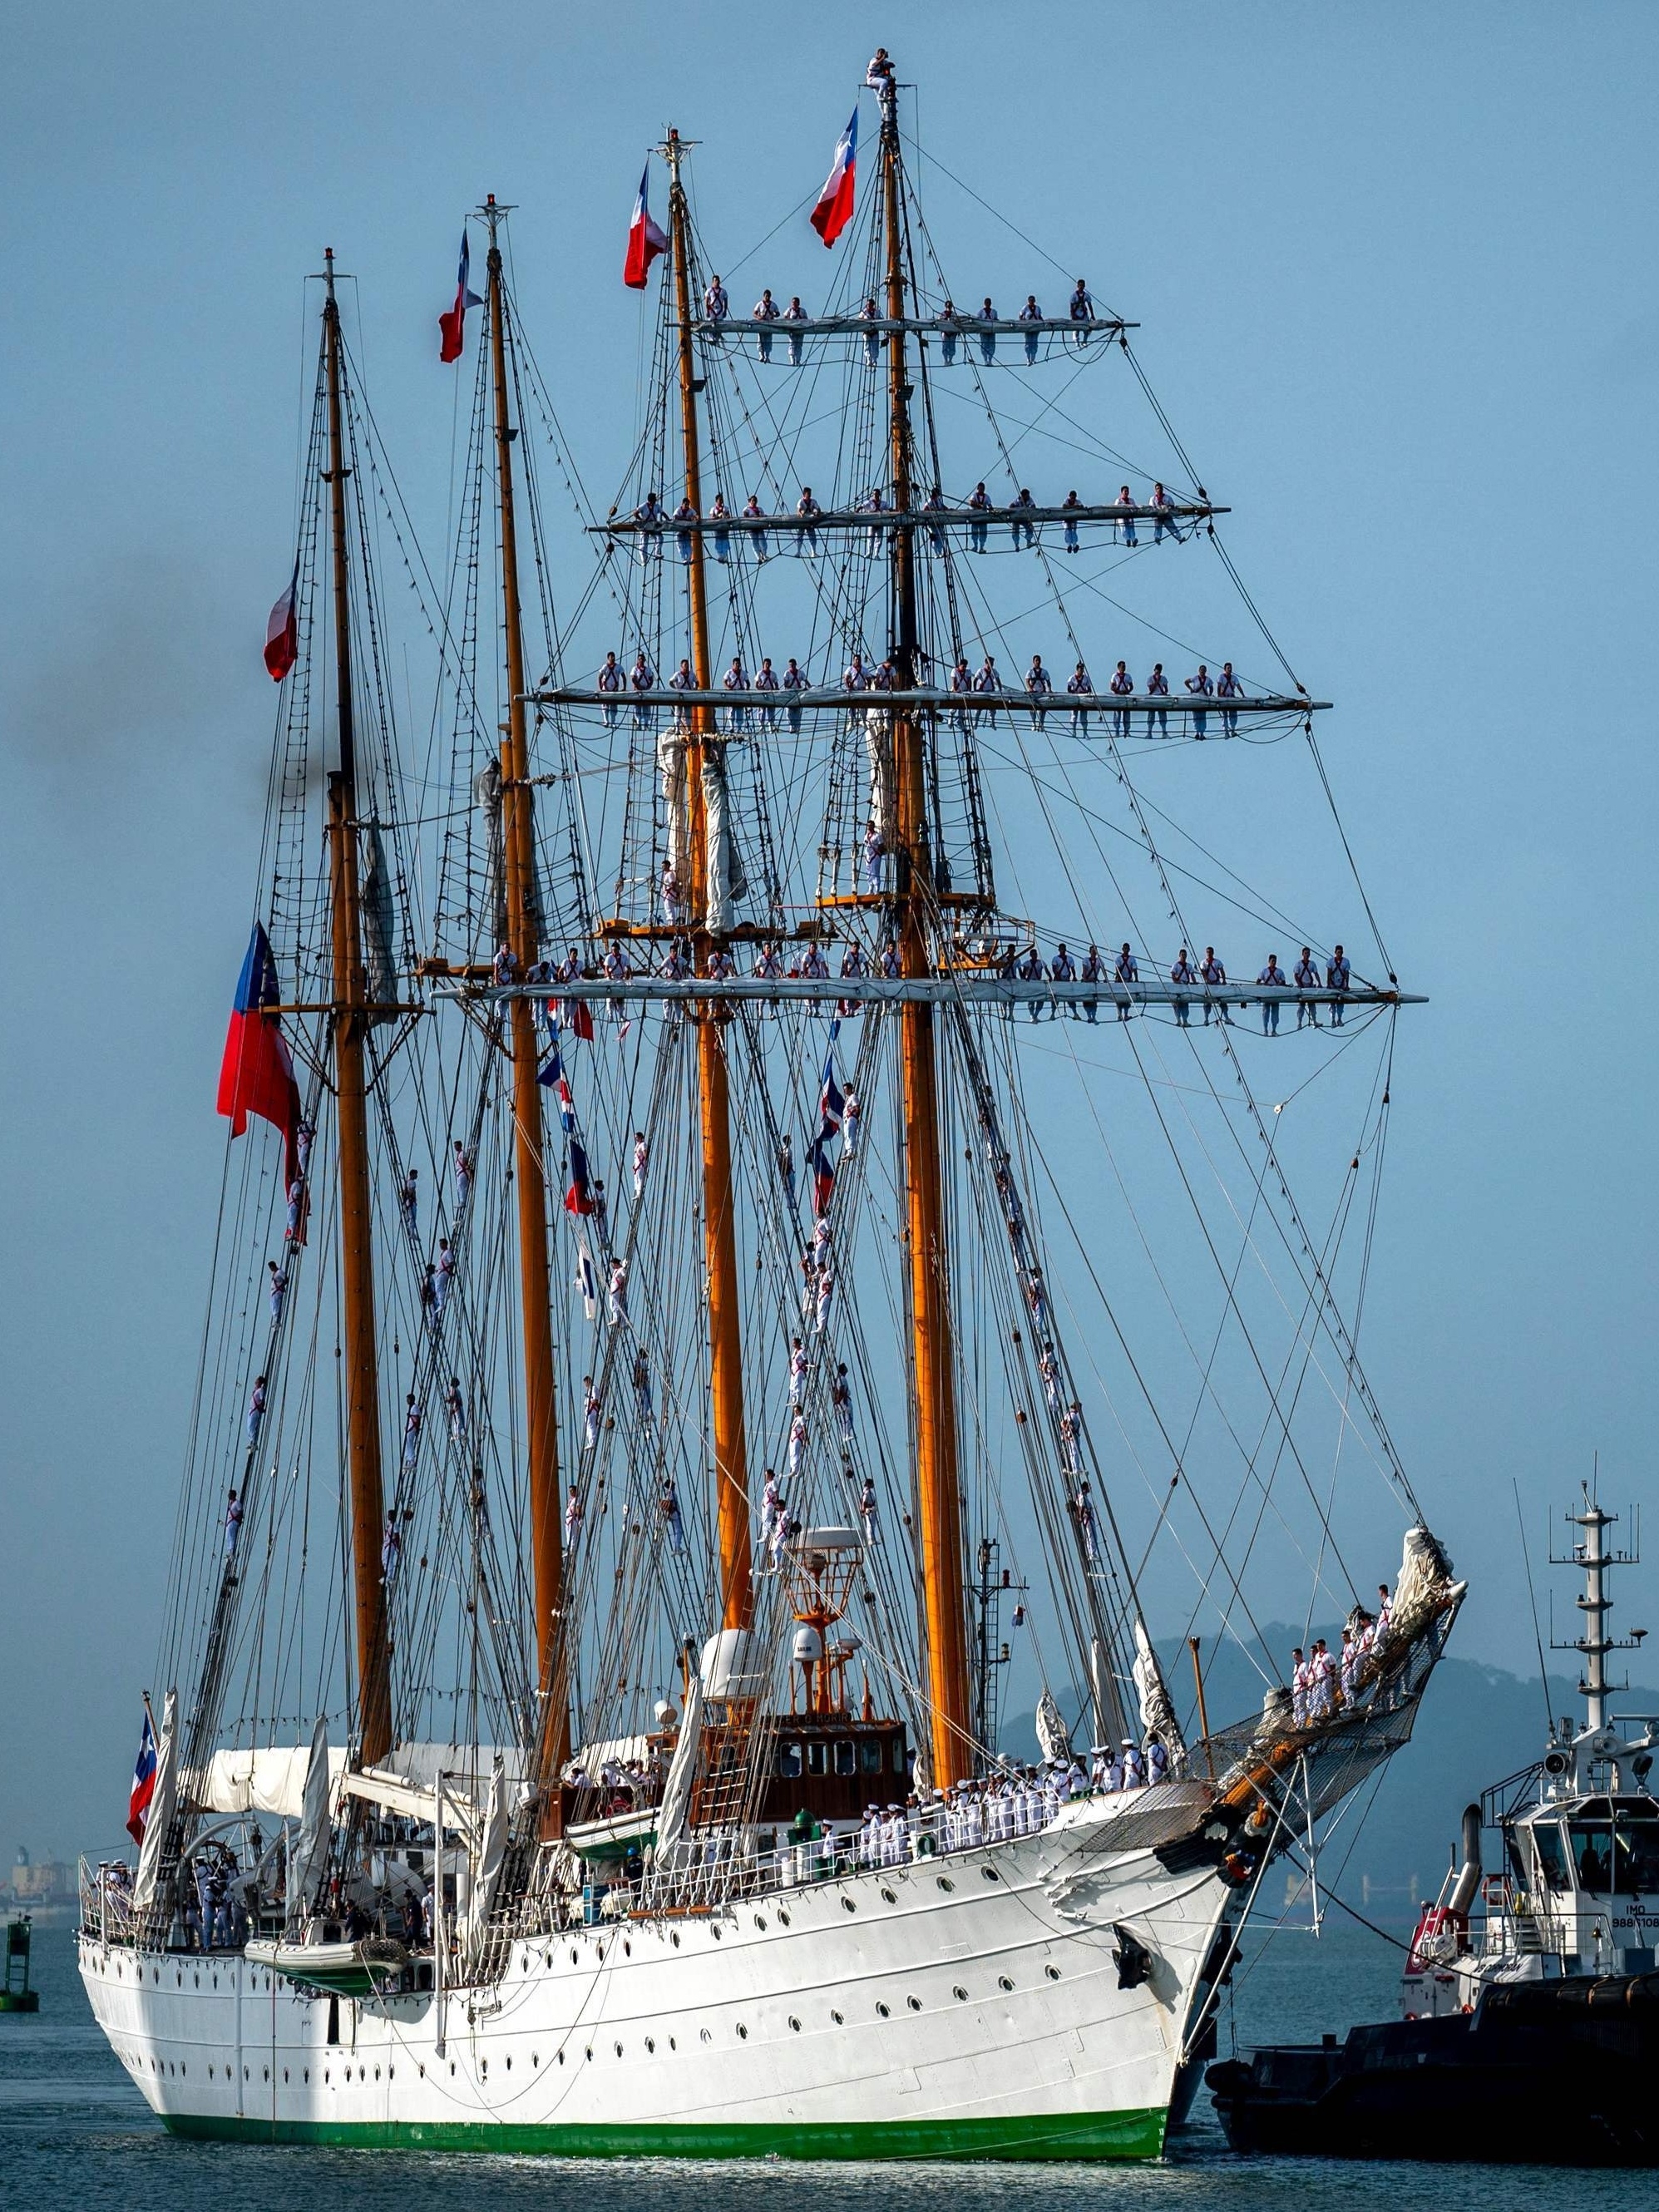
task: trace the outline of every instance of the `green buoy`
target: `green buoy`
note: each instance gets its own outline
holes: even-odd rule
[[[0,1987],[0,2013],[33,2013],[39,2010],[39,1993],[30,1984],[29,1967],[32,1924],[28,1916],[7,1923],[4,1959],[4,1982]]]

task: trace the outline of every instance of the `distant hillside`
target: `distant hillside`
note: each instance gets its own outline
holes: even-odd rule
[[[1357,1832],[1352,1812],[1337,1830],[1322,1862],[1322,1876],[1356,1906],[1369,1898],[1374,1916],[1389,1921],[1409,1917],[1419,1896],[1436,1889],[1458,1836],[1462,1809],[1488,1787],[1538,1759],[1543,1749],[1546,1705],[1539,1683],[1452,1655],[1436,1669],[1411,1742],[1391,1763]],[[1206,1706],[1212,1723],[1218,1726],[1261,1707],[1262,1681],[1244,1652],[1230,1644],[1204,1653]],[[1197,1735],[1190,1658],[1183,1644],[1159,1650],[1184,1728]],[[1012,1717],[1000,1732],[1003,1750],[1027,1759],[1036,1756],[1034,1715]],[[1266,1629],[1266,1648],[1275,1656],[1272,1680],[1283,1680],[1289,1652],[1302,1632],[1274,1624]],[[1571,1678],[1550,1678],[1550,1710],[1582,1718],[1583,1703]],[[1659,1712],[1659,1693],[1634,1687],[1617,1694],[1614,1710]],[[1340,1640],[1340,1625],[1313,1629],[1334,1646]]]

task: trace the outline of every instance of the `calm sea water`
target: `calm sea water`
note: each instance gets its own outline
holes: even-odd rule
[[[890,2166],[580,2162],[191,2144],[171,2140],[154,2120],[94,2027],[78,1983],[68,1928],[37,1929],[33,1953],[41,2014],[0,2018],[0,2207],[26,2212],[769,2212],[810,2204],[812,2212],[1006,2212],[1012,2194],[1025,2212],[1237,2212],[1243,2203],[1274,2212],[1553,2212],[1570,2204],[1573,2212],[1659,2212],[1659,2175],[1234,2159],[1200,2098],[1196,2124],[1158,2168]],[[1393,2011],[1400,1955],[1376,1938],[1343,1928],[1319,1938],[1285,1932],[1247,1951],[1222,2043],[1307,2039]]]

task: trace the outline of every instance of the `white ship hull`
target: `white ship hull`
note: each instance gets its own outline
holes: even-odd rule
[[[1174,1874],[1146,1846],[1146,1814],[1164,1791],[1069,1807],[1043,1834],[767,1894],[696,1915],[643,1918],[516,1942],[499,1982],[368,2002],[310,1994],[234,1954],[138,1953],[82,1934],[79,1962],[96,2019],[153,2109],[173,2131],[198,2136],[584,2154],[1126,2158],[1160,2154],[1182,2055],[1219,1925],[1237,1897],[1207,1865]],[[1119,1929],[1151,1954],[1148,1978],[1137,1988],[1119,1985]]]

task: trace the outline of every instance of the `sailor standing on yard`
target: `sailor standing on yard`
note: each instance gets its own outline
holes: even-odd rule
[[[1187,947],[1182,946],[1178,957],[1170,972],[1170,981],[1176,987],[1196,985],[1198,978],[1188,955]],[[1190,1016],[1190,1004],[1185,998],[1176,998],[1173,1002],[1176,1022],[1180,1026],[1188,1026]]]
[[[1300,958],[1293,972],[1293,980],[1299,991],[1311,991],[1318,988],[1320,979],[1317,964],[1312,959],[1310,947],[1304,945],[1301,950]],[[1299,1000],[1297,1006],[1297,1029],[1301,1030],[1307,1022],[1316,1028],[1319,1026],[1316,1005]]]

